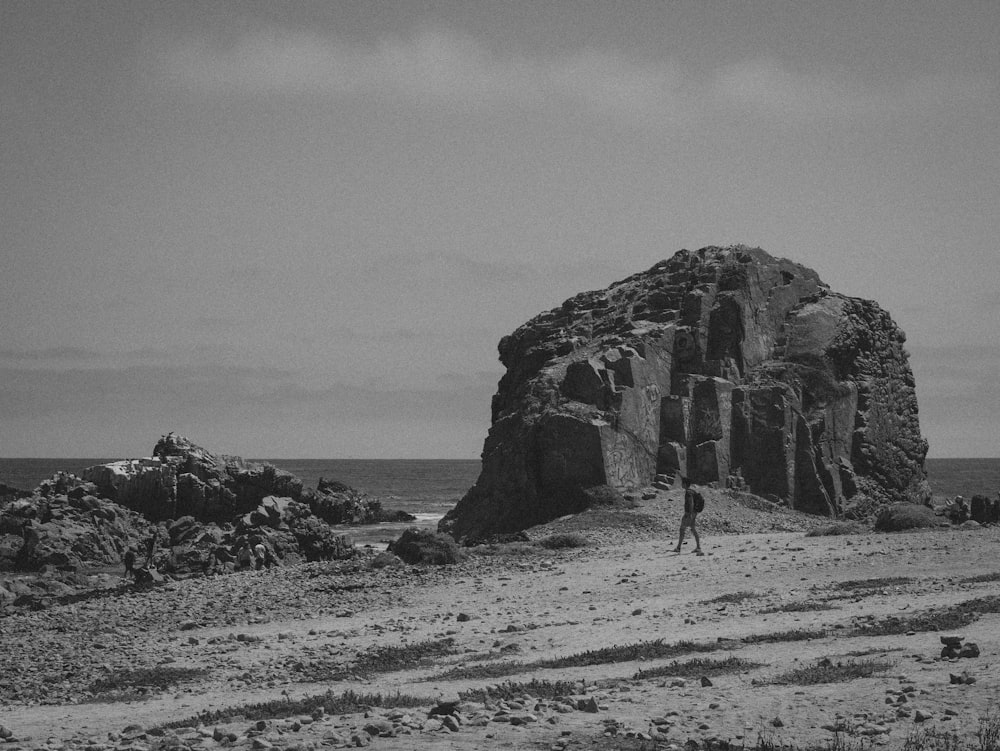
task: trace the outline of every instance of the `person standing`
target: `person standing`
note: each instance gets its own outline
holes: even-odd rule
[[[157,531],[155,528],[146,544],[146,556],[143,567],[148,570],[151,566],[153,562],[158,536]]]
[[[136,558],[136,551],[130,546],[123,555],[124,571],[124,578],[135,578],[135,573],[134,569]]]
[[[689,527],[696,543],[695,554],[700,556],[704,554],[700,545],[700,540],[696,525],[697,516],[704,508],[704,499],[701,493],[691,488],[690,478],[684,477],[681,482],[685,490],[684,503],[684,512],[680,526],[678,543],[675,552],[680,554],[685,535],[685,530]]]

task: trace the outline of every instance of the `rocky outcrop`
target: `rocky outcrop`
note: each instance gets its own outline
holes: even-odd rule
[[[272,560],[281,564],[347,558],[356,554],[350,540],[331,525],[372,524],[383,521],[412,521],[416,518],[404,512],[382,509],[381,501],[339,482],[321,480],[318,488],[303,492],[301,479],[270,464],[245,461],[238,457],[214,454],[172,433],[160,439],[151,458],[126,460],[87,468],[82,477],[60,472],[31,492],[8,489],[0,497],[0,571],[44,572],[47,568],[73,570],[121,564],[128,548],[137,553],[137,560],[144,563],[146,544],[156,535],[152,564],[158,572],[181,577],[212,570],[234,569],[233,560],[240,549],[262,541]]]
[[[266,463],[250,462],[236,456],[216,455],[180,436],[170,433],[158,441],[150,458],[125,460],[88,468],[83,473],[84,479],[94,483],[101,494],[154,520],[174,519],[188,514],[202,521],[222,522],[255,509],[266,496],[278,496],[298,500],[302,494],[302,482],[292,474]]]
[[[500,360],[507,368],[492,402],[492,425],[482,453],[483,470],[474,486],[442,522],[441,529],[459,537],[514,531],[587,507],[594,486],[609,486],[624,491],[648,485],[657,473],[688,475],[695,483],[735,484],[813,514],[835,515],[853,502],[924,501],[929,495],[924,466],[927,445],[920,433],[913,377],[904,348],[905,335],[876,303],[833,293],[811,269],[745,246],[684,251],[602,291],[582,293],[529,321],[499,343]]]

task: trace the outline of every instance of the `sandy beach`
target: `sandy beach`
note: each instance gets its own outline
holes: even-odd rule
[[[1000,698],[1000,617],[997,613],[999,530],[990,528],[806,537],[806,531],[824,521],[784,511],[763,512],[744,507],[722,492],[712,496],[702,521],[705,557],[673,552],[679,509],[678,491],[660,492],[637,509],[591,512],[532,530],[532,540],[568,531],[589,538],[585,547],[550,550],[524,543],[477,550],[456,566],[373,566],[371,557],[338,564],[317,564],[175,582],[146,592],[88,599],[35,612],[18,612],[0,620],[0,648],[6,657],[0,723],[11,731],[9,747],[206,748],[245,744],[252,748],[371,747],[388,749],[647,748],[783,745],[820,746],[834,739],[897,748],[913,733],[955,733],[969,744]],[[240,717],[164,731],[156,728],[206,712],[328,692],[417,697],[416,706],[254,721]],[[909,620],[926,611],[942,612],[976,599],[983,613],[955,632],[980,649],[977,658],[943,659],[935,619]],[[176,671],[179,678],[166,692],[94,696],[95,681],[139,667]],[[825,659],[832,664],[872,664],[872,676],[804,686],[787,674]],[[409,646],[429,653],[415,664],[364,662],[364,655]],[[461,697],[448,722],[427,715],[439,702]],[[885,635],[866,635],[866,628],[900,619]],[[557,661],[589,652],[593,664],[566,664]],[[510,682],[509,695],[472,693]],[[610,649],[635,646],[638,660]],[[952,683],[951,676],[965,673],[975,682]],[[734,657],[736,668],[716,667]]]

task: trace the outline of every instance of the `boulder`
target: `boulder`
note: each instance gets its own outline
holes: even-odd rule
[[[1000,498],[996,499],[990,499],[986,496],[977,494],[972,496],[970,504],[970,516],[972,520],[982,525],[1000,523]]]
[[[812,270],[754,248],[735,246],[685,250],[604,290],[580,294],[529,321],[499,343],[500,360],[506,368],[492,403],[492,425],[482,451],[482,470],[473,488],[441,522],[440,529],[459,538],[515,531],[588,507],[587,488],[609,486],[630,494],[650,485],[657,473],[723,486],[734,476],[752,493],[780,499],[793,508],[817,514],[836,516],[850,503],[856,508],[895,502],[923,502],[931,497],[924,466],[927,445],[920,432],[915,391],[902,331],[876,303],[835,293]]]

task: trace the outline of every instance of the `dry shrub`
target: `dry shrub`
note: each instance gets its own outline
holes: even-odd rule
[[[922,505],[910,503],[897,503],[880,509],[875,524],[875,530],[885,532],[893,532],[924,528],[931,528],[941,526],[941,521],[931,508]]]
[[[578,548],[587,546],[589,541],[582,535],[574,533],[563,533],[561,534],[554,534],[539,540],[537,544],[544,548],[551,550],[569,548]]]
[[[460,550],[453,538],[446,534],[414,528],[409,528],[402,533],[400,537],[389,545],[388,550],[410,565],[423,563],[437,565],[455,564],[461,560]]]

